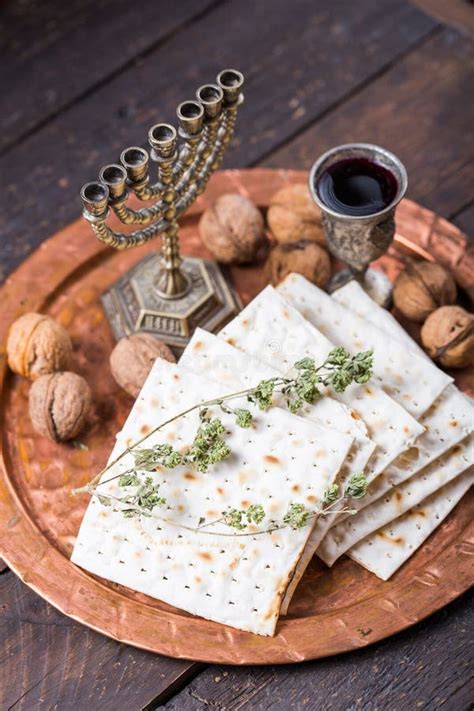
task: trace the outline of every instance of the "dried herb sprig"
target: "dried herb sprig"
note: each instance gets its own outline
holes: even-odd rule
[[[231,452],[224,440],[225,428],[219,418],[212,418],[209,414],[209,407],[219,406],[223,412],[233,414],[237,425],[246,428],[252,425],[253,417],[249,409],[233,408],[227,403],[235,399],[245,397],[262,411],[267,411],[272,404],[275,391],[283,393],[289,410],[295,414],[305,402],[312,404],[323,394],[318,386],[330,386],[337,392],[343,392],[351,382],[364,383],[370,378],[372,370],[373,350],[365,351],[352,356],[341,346],[331,350],[323,364],[319,368],[311,357],[305,357],[294,364],[295,376],[291,378],[279,376],[261,381],[254,387],[196,404],[163,422],[125,450],[85,486],[74,490],[74,494],[85,492],[97,496],[104,502],[107,496],[97,492],[97,487],[119,478],[119,486],[137,486],[142,493],[135,492],[124,497],[108,497],[126,505],[125,512],[130,516],[143,511],[147,516],[153,508],[149,506],[154,500],[158,506],[164,502],[151,478],[147,478],[143,484],[137,481],[138,471],[153,471],[160,467],[172,469],[182,464],[193,464],[200,472],[206,472],[210,466],[224,460]],[[191,447],[185,453],[176,451],[170,444],[159,444],[149,448],[139,448],[148,438],[171,423],[198,409],[201,421]],[[286,514],[283,521],[283,526],[299,527],[298,524],[304,525],[312,513],[296,503]],[[105,474],[128,454],[134,457],[134,468],[100,481]],[[255,516],[261,516],[261,511],[258,507],[258,513],[238,512],[227,515],[229,520],[244,526],[244,521],[256,523]],[[361,480],[353,484],[353,490],[361,497],[366,488]],[[327,495],[325,503],[331,503],[338,492],[333,488]],[[145,500],[145,507],[140,503]]]
[[[96,495],[103,506],[111,506],[115,503],[121,505],[119,509],[127,519],[142,516],[155,518],[175,527],[198,533],[230,537],[241,536],[253,536],[267,534],[287,528],[298,530],[310,524],[316,517],[330,515],[353,514],[357,511],[347,506],[336,509],[334,505],[351,496],[345,494],[335,499],[325,507],[310,509],[300,502],[291,502],[281,521],[271,520],[265,529],[246,531],[253,524],[258,525],[264,521],[266,514],[262,504],[251,504],[245,509],[227,508],[220,518],[207,522],[201,517],[196,527],[188,526],[158,514],[153,510],[157,507],[163,507],[167,504],[166,499],[159,494],[159,484],[154,484],[152,478],[147,476],[142,483],[138,474],[124,474],[119,479],[119,486],[124,488],[137,487],[134,492],[127,491],[123,496],[107,495]],[[349,492],[355,480],[359,483],[366,478],[361,474],[355,474],[349,479],[344,491]],[[236,531],[230,532],[203,530],[217,524],[223,524]],[[323,502],[331,498],[335,488],[340,489],[334,484],[324,493]]]

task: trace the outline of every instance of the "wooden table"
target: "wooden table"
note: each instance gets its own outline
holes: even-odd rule
[[[226,165],[307,168],[318,154],[334,144],[354,140],[376,141],[394,150],[407,165],[410,180],[409,195],[474,235],[474,171],[472,135],[474,104],[468,93],[474,78],[471,7],[456,0],[454,29],[446,24],[446,5],[435,0],[420,0],[439,20],[402,0],[228,0],[142,0],[141,4],[120,0],[49,0],[3,0],[0,7],[1,76],[0,173],[4,182],[1,215],[0,280],[47,237],[79,215],[78,188],[125,146],[143,142],[147,127],[157,120],[173,120],[174,107],[200,83],[213,78],[219,68],[234,65],[246,73],[246,102]],[[42,710],[231,709],[468,709],[474,689],[469,673],[469,626],[473,619],[468,595],[426,621],[392,639],[348,655],[293,667],[217,668],[163,658],[116,643],[69,620],[28,589],[0,561],[0,709]]]

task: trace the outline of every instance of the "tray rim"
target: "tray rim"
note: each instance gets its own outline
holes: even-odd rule
[[[370,598],[315,616],[297,618],[285,617],[279,623],[276,637],[265,638],[234,630],[218,624],[177,611],[158,609],[153,606],[124,596],[110,584],[92,576],[71,563],[53,544],[31,519],[20,497],[10,483],[2,440],[0,456],[0,554],[11,569],[31,588],[67,616],[118,641],[176,658],[213,663],[242,664],[280,664],[324,657],[366,646],[407,628],[443,607],[467,590],[472,584],[468,563],[469,532],[474,532],[474,523],[469,521],[457,537],[430,560],[426,566],[450,570],[449,588],[435,585],[429,604],[420,617],[409,614],[410,596],[402,589],[396,602],[385,600],[392,613],[385,617],[392,623],[380,628],[374,635],[348,635],[347,625],[353,612],[357,611],[359,629],[368,629],[374,624]],[[47,295],[30,295],[14,315],[6,308],[0,318],[0,395],[3,389],[7,370],[4,341],[11,320],[26,310],[44,308],[67,280],[89,260],[104,257],[108,249],[92,239],[85,247],[80,265],[70,263],[54,271],[54,258],[49,265],[54,275],[54,282]],[[45,255],[59,253],[57,246],[58,240],[67,255],[70,229],[83,224],[80,219],[58,232],[43,243],[11,274],[0,288],[0,295],[8,300],[8,288],[12,281],[23,281],[29,270],[38,260],[44,262]],[[231,183],[256,177],[277,177],[282,183],[305,182],[307,172],[269,169],[249,169],[234,171],[222,171],[213,177],[213,186],[218,190],[219,182],[225,178]],[[304,623],[307,637],[320,634],[326,623],[345,630],[341,637],[333,638],[327,648],[306,647],[298,652],[291,649],[291,639],[299,640],[298,630]],[[122,633],[120,619],[129,613],[130,606],[143,624],[139,637]],[[464,237],[460,231],[444,219],[406,199],[405,206],[432,216],[432,225],[442,223],[443,227]],[[193,631],[202,632],[203,622],[209,630],[210,652],[202,648],[198,651]],[[157,620],[157,614],[163,626],[161,637],[147,644],[146,627]],[[78,585],[64,600],[64,582],[69,574]],[[114,620],[98,621],[98,610],[107,611],[112,605],[116,614]],[[184,619],[187,628],[184,642],[175,638]],[[456,508],[459,517],[459,507],[472,506],[473,497],[469,494]],[[238,642],[240,655],[229,654],[228,641],[232,639],[231,652]],[[199,213],[202,209],[201,200],[187,214]],[[87,593],[95,595],[93,608],[88,607]],[[270,651],[267,657],[263,656],[262,648],[266,643]],[[27,541],[31,545],[27,552],[23,547]],[[421,576],[422,571],[418,571],[417,577],[422,585]],[[51,578],[51,568],[55,575]]]

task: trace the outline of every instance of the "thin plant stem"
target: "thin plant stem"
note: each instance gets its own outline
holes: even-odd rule
[[[276,525],[260,531],[231,533],[216,531],[204,531],[203,528],[221,523],[224,519],[223,517],[196,527],[189,526],[155,514],[150,514],[140,507],[133,504],[126,504],[126,511],[131,509],[136,511],[140,514],[146,513],[148,518],[152,517],[166,524],[195,533],[201,533],[205,535],[232,537],[245,537],[261,535],[288,528],[293,528],[288,524]],[[331,511],[327,509],[314,510],[308,517],[307,522],[320,516],[324,516],[330,514],[356,513],[355,509],[345,508],[335,511]],[[121,504],[125,504],[120,498],[107,494],[106,497]],[[98,496],[94,488],[88,492],[93,496]]]

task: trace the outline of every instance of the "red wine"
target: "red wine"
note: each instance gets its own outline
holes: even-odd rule
[[[366,158],[349,158],[338,161],[325,170],[320,177],[316,187],[319,198],[328,208],[348,216],[362,216],[376,213],[387,207],[394,199],[398,190],[397,180],[393,173],[383,166]]]

